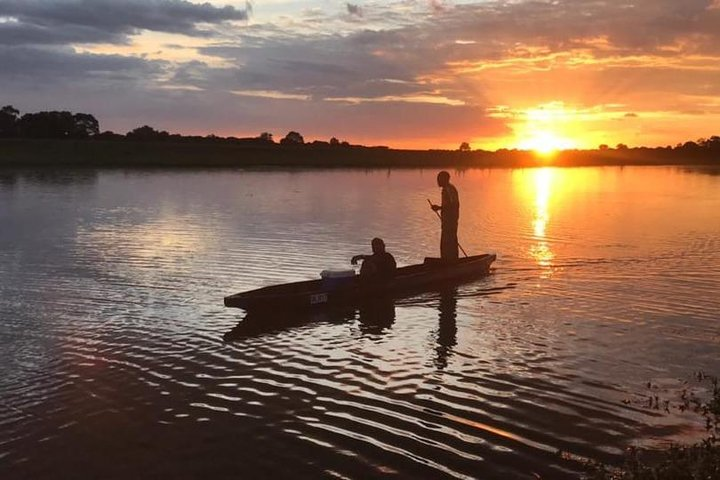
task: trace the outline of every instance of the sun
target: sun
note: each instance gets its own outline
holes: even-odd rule
[[[541,159],[550,160],[558,153],[565,150],[588,149],[607,142],[606,131],[601,128],[602,122],[617,116],[617,111],[606,111],[599,107],[588,107],[567,105],[562,101],[552,101],[536,105],[499,105],[489,110],[489,116],[505,123],[509,128],[509,133],[505,136],[497,138],[487,147],[501,149],[514,149],[532,152]],[[483,143],[480,139],[475,143]]]
[[[569,149],[576,148],[576,142],[568,138],[562,136],[554,132],[545,130],[528,131],[527,136],[519,141],[517,147],[522,150],[531,150],[542,156],[550,156],[559,151]]]
[[[499,118],[508,118],[513,132],[511,139],[508,143],[512,144],[514,148],[521,150],[532,151],[541,157],[550,158],[560,151],[578,148],[581,143],[580,139],[587,136],[582,124],[582,112],[578,109],[569,107],[559,100],[531,107],[513,109],[509,107],[495,115],[506,115]]]

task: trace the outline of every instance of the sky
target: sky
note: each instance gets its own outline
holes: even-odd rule
[[[720,0],[386,0],[382,1],[276,0],[191,2],[182,0],[0,0],[0,106],[10,104],[22,111],[65,110],[95,114],[103,129],[123,133],[145,124],[174,133],[246,137],[270,131],[278,140],[294,129],[308,141],[335,138],[357,144],[423,149],[456,148],[464,141],[476,149],[523,148],[532,149],[595,148],[599,145],[663,146],[720,134]]]

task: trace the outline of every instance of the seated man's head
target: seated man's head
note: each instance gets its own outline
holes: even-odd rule
[[[372,250],[374,254],[384,253],[385,251],[385,246],[384,242],[381,238],[375,237],[377,238],[373,238],[371,242]]]

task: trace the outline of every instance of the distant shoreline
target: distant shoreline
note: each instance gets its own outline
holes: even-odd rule
[[[572,150],[558,152],[548,159],[532,152],[515,150],[484,151],[418,150],[397,150],[384,147],[299,145],[295,146],[271,145],[239,145],[220,142],[102,140],[90,139],[0,139],[0,168],[88,167],[99,168],[231,168],[254,167],[393,168],[514,168],[548,166],[625,166],[720,165],[720,153],[717,149],[676,147],[652,148],[607,148],[600,150]]]

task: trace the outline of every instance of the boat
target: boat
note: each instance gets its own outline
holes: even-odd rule
[[[489,273],[490,266],[496,259],[496,254],[482,254],[449,261],[433,258],[425,258],[424,263],[397,268],[394,278],[381,282],[367,282],[351,271],[346,275],[328,275],[323,278],[264,287],[232,295],[224,298],[224,306],[240,308],[247,311],[270,310],[296,310],[317,309],[325,307],[350,306],[358,305],[378,297],[395,297],[437,289],[473,280]]]

